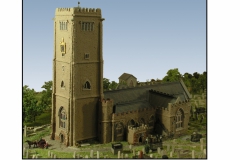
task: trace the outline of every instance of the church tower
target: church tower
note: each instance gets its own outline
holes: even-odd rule
[[[58,140],[68,146],[73,146],[77,141],[81,141],[98,137],[97,136],[98,112],[99,100],[103,98],[103,67],[102,44],[102,21],[104,20],[101,15],[101,9],[74,7],[76,8],[57,8],[55,12],[54,25],[54,47],[53,70],[52,112],[52,139]]]

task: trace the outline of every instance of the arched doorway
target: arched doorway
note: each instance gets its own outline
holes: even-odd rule
[[[60,142],[63,143],[64,141],[64,135],[62,134],[60,134]]]
[[[144,142],[142,140],[142,136],[140,136],[139,139],[139,143],[140,143]]]

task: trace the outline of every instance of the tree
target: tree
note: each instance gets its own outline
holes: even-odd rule
[[[109,79],[105,78],[103,78],[103,90],[108,90],[109,89],[109,85],[110,85]]]
[[[112,81],[109,85],[109,89],[114,90],[112,89],[116,89],[116,88],[118,84],[119,83],[117,83],[114,81]]]
[[[167,72],[167,76],[166,76],[161,80],[164,82],[170,82],[179,81],[179,80],[182,76],[178,70],[178,68],[174,68],[176,69],[171,69]]]
[[[39,105],[42,105],[40,106],[44,109],[46,109],[51,105],[52,99],[52,81],[47,81],[49,82],[44,82],[44,85],[40,88],[44,88],[44,90],[42,92],[41,101]]]
[[[34,89],[30,89],[26,84],[24,87],[23,85],[23,120],[26,122],[35,121],[35,117],[41,113],[42,112],[42,108],[41,106],[37,105],[38,102],[35,96],[36,91],[35,93]]]

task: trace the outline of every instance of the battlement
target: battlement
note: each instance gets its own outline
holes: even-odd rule
[[[181,107],[190,101],[188,100],[184,100],[186,101],[180,101],[176,103],[168,103],[168,106],[166,107],[162,107],[159,109],[166,112],[167,110],[167,112],[171,110],[171,109],[175,107],[175,108],[180,107]]]
[[[75,7],[73,8],[56,8],[55,14],[58,15],[73,15],[77,14],[75,15],[81,14],[96,15],[101,15],[101,10],[100,8],[94,9],[96,8],[87,8]]]
[[[77,13],[77,12],[84,13],[96,13],[101,14],[101,9],[100,8],[94,9],[96,8],[83,8],[79,7],[79,9],[77,6],[75,9],[74,7],[74,12]]]
[[[147,130],[148,128],[148,126],[143,124],[141,125],[143,126],[135,127],[128,126],[128,130],[131,131],[135,132]]]
[[[113,100],[112,100],[108,98],[107,99],[103,99],[101,100],[102,104],[106,104],[110,102],[113,103]]]

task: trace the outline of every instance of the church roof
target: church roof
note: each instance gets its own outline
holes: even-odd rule
[[[178,97],[180,101],[190,100],[191,96],[187,90],[183,82],[179,81],[175,82],[170,82],[158,84],[149,85],[138,87],[129,88],[116,90],[108,91],[104,91],[104,96],[105,98],[109,98],[113,100],[115,106],[115,112],[124,112],[132,110],[135,110],[139,108],[150,107],[154,106],[155,107],[167,107],[168,103],[172,103],[176,101]],[[153,95],[158,95],[157,102],[155,99],[155,102],[151,102],[151,96],[155,96]]]
[[[115,104],[114,109],[114,113],[120,113],[124,112],[133,111],[140,109],[146,108],[148,107],[152,107],[148,101],[144,100],[140,100],[138,101],[133,101],[123,102]]]
[[[187,90],[186,87],[183,87],[184,83],[183,83],[179,81],[175,82],[170,82],[157,84],[142,86],[130,88],[116,90],[106,91],[104,93],[104,97],[107,98],[113,99],[114,103],[117,103],[123,101],[145,100],[148,100],[149,90],[154,90],[159,91],[163,93],[166,93],[175,97],[180,97],[181,101],[183,101],[187,100],[191,98],[191,96]]]
[[[138,79],[136,77],[131,74],[125,73],[123,73],[119,78],[119,79],[126,80],[132,76],[136,79]]]

